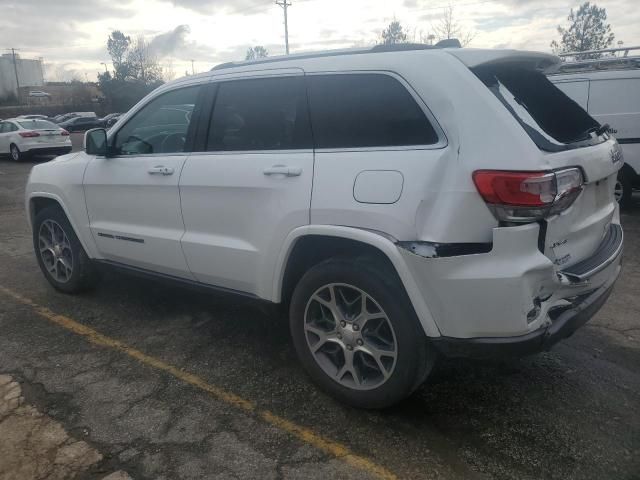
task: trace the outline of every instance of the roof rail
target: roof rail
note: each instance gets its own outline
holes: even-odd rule
[[[356,48],[340,50],[334,50],[269,57],[254,60],[235,62],[227,62],[215,66],[210,70],[215,71],[234,67],[264,64],[289,60],[298,60],[316,58],[361,54],[404,51],[437,49],[448,48],[461,48],[460,42],[456,39],[445,39],[433,45],[415,43],[379,44],[369,48]]]
[[[569,60],[553,65],[546,73],[549,75],[558,74],[579,73],[610,70],[619,70],[640,69],[640,55],[628,55],[629,51],[640,50],[640,47],[626,47],[576,52],[565,53],[557,55],[564,58],[568,57],[591,56],[591,58],[586,58]],[[600,57],[593,57],[594,55],[611,53],[611,55]],[[623,56],[616,56],[615,52],[624,52]]]
[[[603,49],[598,50],[580,51],[561,53],[556,56],[563,57],[573,57],[596,54],[607,53],[624,52],[623,57],[627,57],[630,50],[640,50],[640,46],[634,46],[632,47],[623,47]]]

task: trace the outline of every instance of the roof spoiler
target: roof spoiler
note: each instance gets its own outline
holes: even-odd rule
[[[435,44],[436,49],[437,48],[462,48],[462,46],[460,42],[457,38],[451,38],[449,39],[445,39],[441,40]]]

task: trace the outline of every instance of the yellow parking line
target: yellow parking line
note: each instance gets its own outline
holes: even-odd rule
[[[93,344],[118,350],[141,363],[165,372],[201,390],[205,391],[215,398],[240,410],[257,416],[267,423],[280,429],[323,452],[339,459],[350,465],[381,479],[397,479],[396,475],[385,468],[364,457],[355,454],[346,446],[317,434],[311,430],[279,416],[267,410],[261,410],[252,402],[222,388],[209,383],[196,375],[186,372],[159,359],[144,353],[118,340],[104,335],[66,316],[58,314],[22,295],[10,289],[0,285],[0,291],[24,305],[31,307],[36,314],[55,324],[83,337]]]

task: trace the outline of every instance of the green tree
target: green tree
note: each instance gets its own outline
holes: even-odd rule
[[[598,8],[596,4],[585,2],[575,12],[572,8],[567,19],[569,23],[568,29],[558,25],[557,30],[561,37],[559,42],[554,39],[551,43],[551,47],[553,51],[557,53],[574,52],[581,52],[593,50],[597,50],[609,48],[613,43],[615,37],[610,25],[606,22],[607,16],[605,8]],[[599,58],[602,54],[587,54],[585,55],[578,55],[575,57],[579,59],[590,58]]]
[[[407,35],[404,31],[402,26],[399,21],[393,20],[388,26],[387,28],[383,30],[381,35],[382,39],[382,44],[389,45],[401,43],[406,43],[407,39]]]
[[[99,86],[106,100],[106,108],[111,111],[125,112],[151,91],[163,83],[162,79],[163,71],[147,42],[141,36],[134,41],[128,36],[119,31],[113,31],[107,41],[107,48],[112,59],[114,68],[113,73],[105,72],[98,75]]]
[[[245,60],[253,60],[266,57],[268,56],[268,52],[266,48],[260,45],[257,45],[253,47],[250,47],[247,51],[246,55]]]
[[[129,72],[128,64],[126,60],[128,51],[131,44],[131,37],[124,35],[120,30],[115,30],[110,35],[107,42],[107,49],[111,58],[114,69],[115,79],[123,80],[128,76]]]

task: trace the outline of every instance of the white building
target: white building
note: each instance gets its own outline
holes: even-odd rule
[[[40,60],[26,59],[21,59],[16,53],[16,67],[14,69],[13,57],[10,53],[0,55],[0,101],[11,96],[18,96],[18,86],[16,82],[16,70],[17,69],[18,82],[20,87],[40,87],[44,85],[44,81],[42,63]]]

